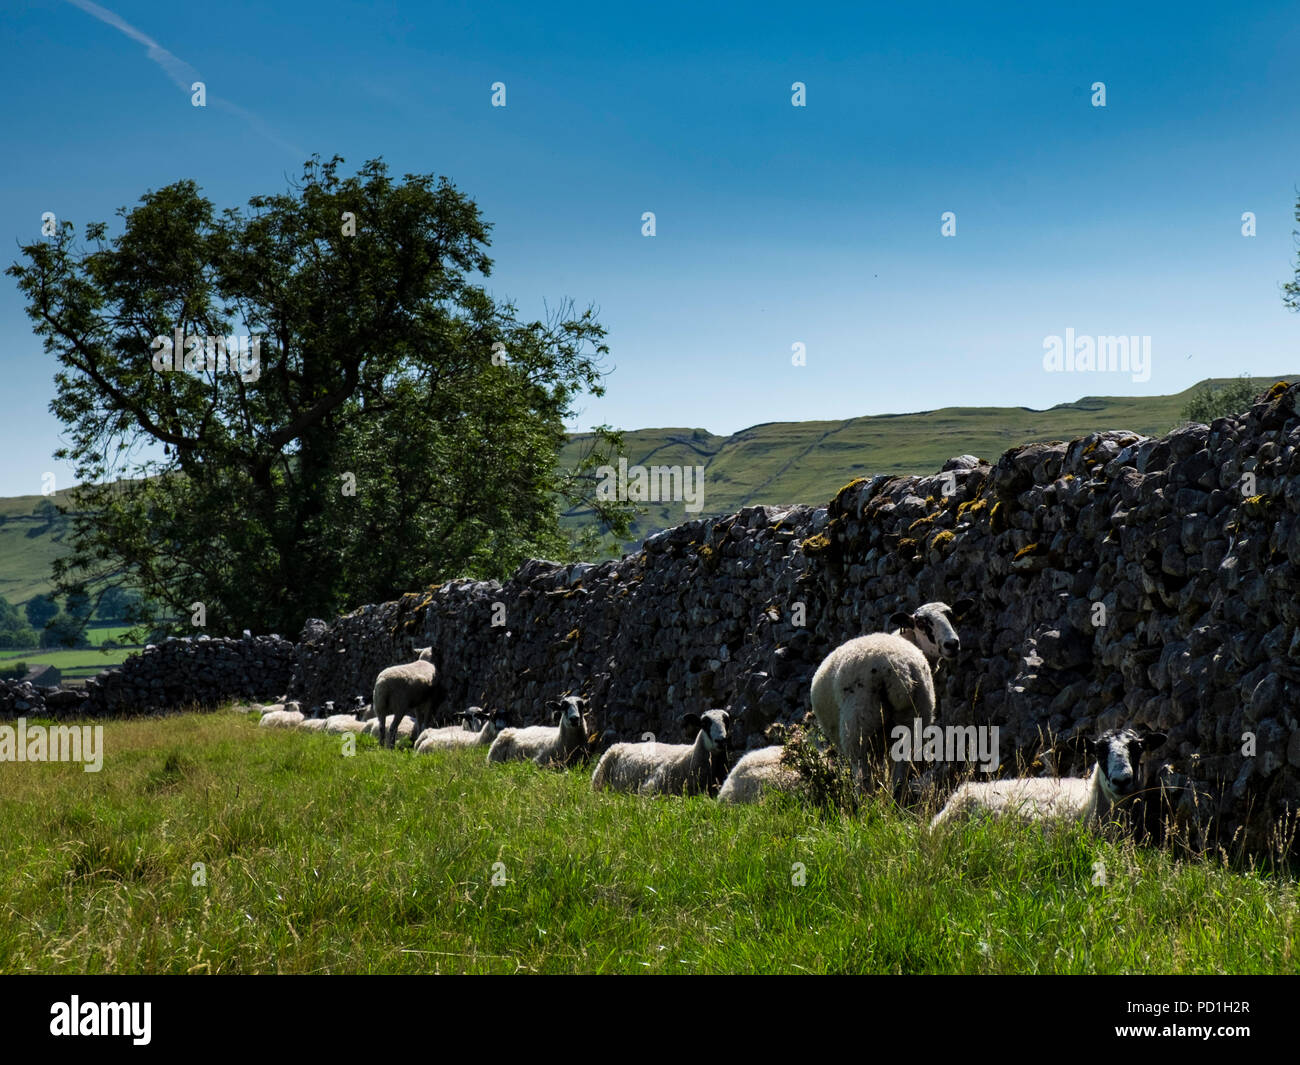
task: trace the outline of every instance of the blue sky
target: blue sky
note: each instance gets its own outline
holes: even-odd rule
[[[1206,376],[1300,372],[1300,318],[1282,307],[1278,286],[1295,275],[1294,209],[1300,184],[1300,21],[1294,4],[1194,5],[867,5],[538,5],[530,3],[228,3],[179,6],[141,0],[15,0],[0,11],[0,233],[8,238],[5,266],[37,235],[44,210],[78,223],[108,219],[147,190],[192,176],[220,209],[285,188],[310,153],[345,156],[348,170],[381,154],[394,171],[448,174],[494,224],[490,289],[531,317],[564,297],[598,305],[612,348],[607,396],[586,402],[573,425],[693,426],[727,433],[755,423],[991,404],[1043,407],[1089,394],[1172,393]],[[0,495],[38,493],[49,469],[67,486],[71,471],[50,459],[60,427],[48,410],[54,368],[31,332],[12,278],[0,278]],[[1046,373],[1045,337],[1075,334],[1151,336],[1150,379],[1114,372]],[[190,106],[190,75],[207,83],[208,107]],[[491,107],[491,84],[506,83],[507,107]],[[1242,212],[1255,212],[1258,236],[1242,237]],[[805,82],[807,107],[790,106],[793,82]],[[956,212],[956,236],[941,236],[942,212]],[[1091,106],[1093,82],[1106,83],[1106,108]],[[642,212],[656,213],[656,236],[641,235]],[[806,345],[807,365],[790,364],[794,343]]]

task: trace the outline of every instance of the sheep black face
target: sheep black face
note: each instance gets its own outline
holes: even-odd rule
[[[1100,781],[1103,789],[1112,801],[1128,797],[1138,791],[1141,783],[1137,771],[1143,754],[1162,745],[1167,739],[1166,734],[1126,728],[1104,732],[1097,740],[1085,740],[1085,748],[1090,759],[1095,759],[1100,768]]]
[[[960,639],[953,624],[974,604],[970,598],[962,598],[951,606],[942,602],[926,603],[911,614],[899,611],[893,614],[889,621],[889,627],[903,630],[903,634],[918,646],[929,661],[933,663],[941,658],[950,661],[956,659],[960,653]]]
[[[727,726],[730,719],[728,711],[721,709],[710,709],[700,716],[690,712],[684,715],[681,720],[688,739],[703,737],[704,748],[709,752],[709,793],[715,795],[729,772],[729,735]]]
[[[578,696],[566,696],[561,699],[551,703],[553,719],[558,720],[561,726],[580,733],[586,736],[586,724],[584,718],[585,700]]]

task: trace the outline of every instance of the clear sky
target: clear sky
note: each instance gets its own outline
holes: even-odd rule
[[[9,0],[0,11],[0,230],[8,239],[5,266],[37,235],[44,210],[84,226],[179,178],[195,178],[219,209],[285,189],[310,153],[345,156],[345,171],[381,155],[393,171],[448,174],[494,224],[490,289],[531,317],[565,296],[598,306],[612,347],[607,397],[587,402],[573,426],[698,426],[723,434],[757,423],[991,404],[1043,407],[1089,394],[1173,393],[1206,376],[1300,372],[1300,318],[1282,307],[1279,285],[1295,276],[1294,212],[1300,181],[1300,12],[1294,2],[1023,4],[633,4],[252,2],[187,4],[149,0]],[[70,473],[51,459],[60,428],[49,411],[53,366],[31,331],[12,278],[0,277],[0,495],[39,493],[47,469],[66,487]],[[1067,333],[1150,337],[1150,373],[1045,371],[1044,341]],[[208,107],[190,106],[191,81],[207,83]],[[492,107],[492,83],[506,83],[506,107]],[[1255,212],[1257,237],[1242,236],[1244,211]],[[806,107],[792,107],[792,83],[806,85]],[[656,214],[656,236],[641,235],[644,211]],[[1093,106],[1093,82],[1105,82],[1106,107]],[[942,236],[941,217],[955,212],[956,235]],[[804,344],[807,365],[791,365],[793,344]]]

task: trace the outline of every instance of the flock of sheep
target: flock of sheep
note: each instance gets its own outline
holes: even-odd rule
[[[951,606],[941,602],[926,603],[913,613],[897,612],[889,619],[890,630],[851,639],[828,654],[815,672],[811,685],[811,708],[826,737],[846,761],[856,785],[865,785],[869,766],[881,764],[891,731],[919,719],[928,726],[935,712],[934,671],[959,656],[962,644],[954,626],[972,602],[964,599]],[[370,708],[359,695],[349,713],[335,713],[332,702],[305,715],[297,702],[265,707],[260,725],[340,733],[355,732],[377,735],[382,746],[393,747],[398,738],[409,737],[417,754],[470,746],[486,747],[488,763],[528,759],[540,765],[564,767],[585,761],[592,748],[584,698],[570,694],[551,704],[553,724],[511,728],[506,711],[485,712],[476,706],[455,715],[462,724],[439,728],[429,727],[443,696],[430,648],[424,648],[415,661],[390,667],[378,674]],[[642,795],[709,795],[724,803],[754,803],[770,790],[793,790],[800,780],[784,762],[780,745],[751,750],[732,765],[729,748],[729,711],[713,708],[700,715],[686,713],[681,720],[689,743],[672,745],[653,741],[612,744],[601,756],[591,777],[593,790],[608,789]],[[973,814],[1039,819],[1069,819],[1095,824],[1107,820],[1114,805],[1139,791],[1141,756],[1164,742],[1165,735],[1126,728],[1104,732],[1097,740],[1082,741],[1093,768],[1086,778],[1019,778],[961,784],[932,822],[932,827]],[[893,792],[900,795],[910,764],[894,758],[888,771]]]

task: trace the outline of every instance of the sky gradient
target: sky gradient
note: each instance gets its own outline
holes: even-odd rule
[[[0,11],[0,90],[4,99],[0,216],[7,266],[38,233],[44,210],[82,226],[137,203],[144,191],[193,177],[219,209],[285,189],[311,152],[346,157],[345,173],[379,155],[393,171],[447,174],[493,224],[491,290],[531,318],[565,297],[598,306],[611,345],[607,396],[585,402],[572,427],[692,426],[723,434],[760,422],[855,416],[960,405],[1048,406],[1089,394],[1169,394],[1208,376],[1300,372],[1300,319],[1281,304],[1280,285],[1296,276],[1295,208],[1300,182],[1300,18],[1293,3],[1251,3],[1235,8],[1100,3],[1075,11],[1034,4],[987,11],[984,5],[622,5],[274,3],[175,6],[143,0],[19,0]],[[60,427],[48,410],[54,365],[34,336],[12,277],[0,277],[0,495],[39,494],[45,470],[67,487],[71,470],[51,459]],[[1044,339],[1067,332],[1151,337],[1150,375],[1044,371]],[[205,80],[209,106],[191,107],[188,82]],[[956,236],[940,235],[944,211],[956,212]],[[793,82],[805,83],[807,107],[791,106]],[[1242,236],[1243,211],[1256,213],[1257,236]],[[496,81],[506,83],[507,107],[490,106]],[[642,236],[642,212],[655,212],[657,235]],[[1095,81],[1106,83],[1106,107],[1091,105]],[[805,345],[807,365],[791,365],[793,344]]]

